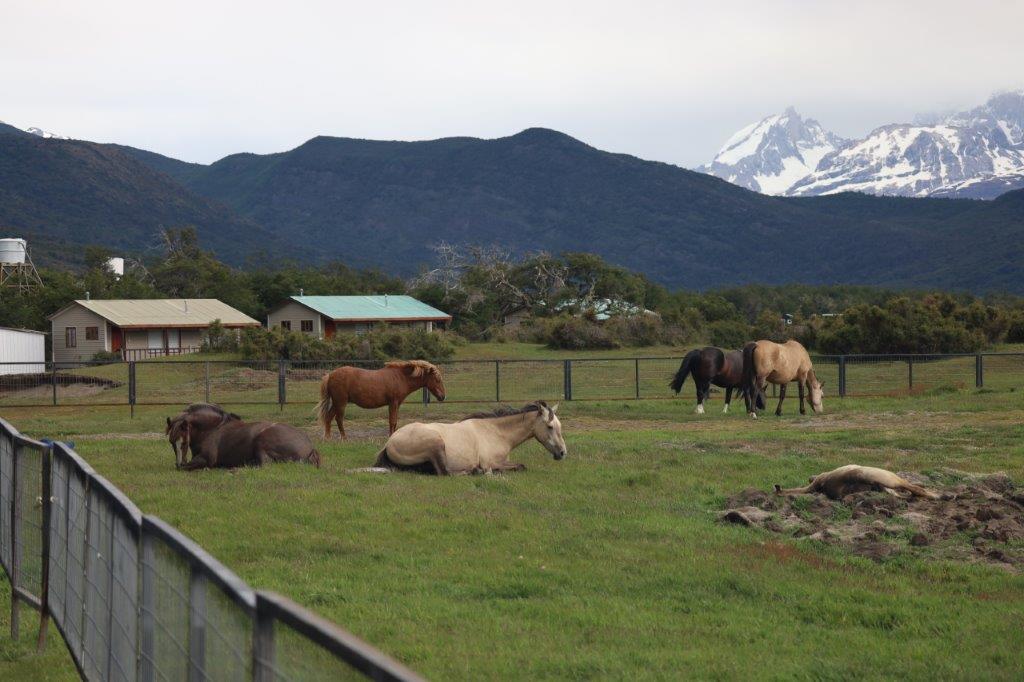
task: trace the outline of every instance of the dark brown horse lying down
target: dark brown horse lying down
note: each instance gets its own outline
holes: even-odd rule
[[[193,404],[174,419],[168,418],[165,432],[175,453],[176,467],[185,470],[208,468],[229,468],[285,461],[306,462],[318,467],[322,461],[319,454],[306,434],[286,424],[267,422],[245,423],[238,415],[226,412],[217,405]],[[193,457],[186,462],[188,451]]]
[[[932,499],[940,499],[939,495],[922,487],[907,481],[893,472],[879,468],[854,465],[846,465],[810,478],[808,486],[800,488],[782,489],[779,485],[775,485],[776,494],[789,495],[812,493],[822,493],[832,499],[839,499],[850,494],[869,491],[883,491],[896,494],[904,490],[912,495]]]

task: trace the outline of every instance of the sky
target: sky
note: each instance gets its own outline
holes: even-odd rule
[[[710,160],[728,137],[743,126],[791,105],[844,137],[859,137],[881,124],[912,121],[917,113],[967,108],[981,103],[994,91],[1024,87],[1024,4],[1021,0],[923,1],[760,1],[496,2],[455,0],[366,2],[176,0],[164,3],[111,0],[0,0],[0,120],[22,127],[34,126],[75,138],[126,144],[205,164],[235,152],[271,153],[293,148],[315,135],[411,140],[451,136],[502,137],[536,125],[560,130],[598,148],[691,167]]]

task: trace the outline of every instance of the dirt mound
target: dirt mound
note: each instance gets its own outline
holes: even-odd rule
[[[724,522],[755,526],[774,532],[840,546],[855,554],[881,561],[906,552],[928,558],[990,563],[1015,571],[1024,570],[1024,488],[1017,487],[1006,474],[975,475],[947,469],[926,473],[898,472],[903,478],[940,493],[942,499],[904,498],[881,492],[855,493],[836,501],[818,493],[785,497],[755,489],[747,489],[729,498],[720,519]]]

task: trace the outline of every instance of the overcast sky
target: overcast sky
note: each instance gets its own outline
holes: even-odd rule
[[[1024,0],[841,1],[663,2],[454,1],[414,2],[206,1],[0,0],[0,119],[21,127],[35,126],[77,138],[124,143],[192,161],[209,162],[238,151],[265,153],[290,149],[317,134],[383,139],[426,139],[458,135],[501,137],[534,125],[558,129],[600,148],[691,167],[710,159],[734,130],[789,105],[843,136],[861,136],[879,124],[910,121],[916,113],[974,106],[995,90],[1024,87]]]

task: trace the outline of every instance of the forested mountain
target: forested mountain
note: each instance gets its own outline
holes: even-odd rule
[[[680,167],[601,151],[556,131],[534,128],[502,139],[451,138],[421,142],[389,142],[317,137],[291,151],[267,155],[235,154],[209,165],[186,163],[151,152],[113,145],[0,135],[0,222],[10,231],[139,250],[161,226],[196,225],[203,242],[230,263],[241,263],[253,252],[317,262],[338,258],[356,267],[377,266],[394,275],[412,275],[433,257],[428,247],[439,242],[503,245],[513,251],[591,251],[668,285],[701,288],[756,282],[859,283],[1024,291],[1022,264],[1015,246],[1024,238],[1024,203],[1015,192],[996,202],[872,197],[854,194],[798,199],[768,197]]]

